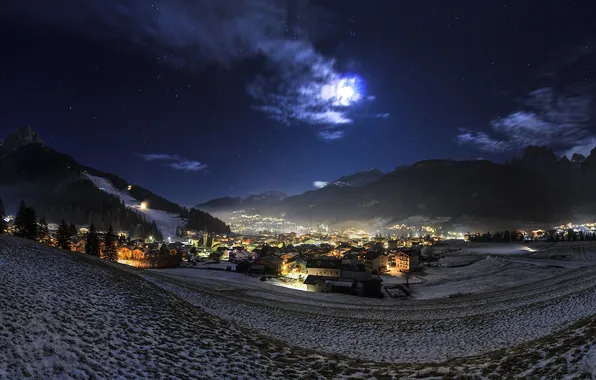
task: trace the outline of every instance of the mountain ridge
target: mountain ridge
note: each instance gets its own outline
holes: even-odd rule
[[[551,149],[546,147],[528,146],[521,156],[503,164],[484,160],[469,160],[429,159],[398,167],[394,170],[360,186],[329,186],[295,195],[264,205],[259,210],[260,214],[274,216],[284,215],[291,219],[312,222],[338,223],[348,220],[370,220],[376,218],[384,218],[388,220],[402,220],[417,215],[456,218],[466,215],[481,218],[500,218],[541,222],[568,220],[577,209],[596,213],[596,203],[591,195],[596,191],[596,149],[587,157],[574,156],[572,161],[565,157],[557,157]]]

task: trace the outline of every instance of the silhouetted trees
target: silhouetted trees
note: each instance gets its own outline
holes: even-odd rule
[[[167,255],[169,254],[169,250],[166,244],[164,243],[160,246],[159,253],[159,254],[163,255]]]
[[[476,234],[470,235],[470,241],[475,242],[518,242],[526,240],[524,234],[520,231],[511,231],[505,230],[504,232],[496,231],[493,235],[489,232],[482,234]]]
[[[21,201],[17,214],[15,218],[14,228],[14,232],[15,236],[17,236],[32,240],[36,240],[38,233],[38,227],[36,215],[36,212],[34,208],[26,205],[24,201]]]
[[[6,214],[3,203],[1,197],[0,199],[0,234],[4,234],[6,232],[7,228],[7,223],[5,220]]]
[[[59,247],[63,249],[70,250],[71,248],[71,236],[69,230],[69,226],[66,222],[65,220],[62,220],[58,228],[56,236],[56,239]]]
[[[110,225],[117,231],[123,230],[129,232],[130,237],[144,239],[151,235],[157,240],[162,240],[161,234],[155,223],[148,222],[144,217],[136,211],[126,207],[118,197],[100,190],[88,180],[82,180],[69,183],[50,195],[44,200],[39,202],[38,209],[41,210],[40,214],[46,215],[49,220],[59,220],[63,218],[77,225],[87,225],[94,224],[98,230],[106,230]]]
[[[76,226],[76,225],[71,222],[71,223],[68,224],[68,230],[71,237],[73,237],[77,235],[78,234],[78,230]]]
[[[89,231],[86,236],[85,253],[91,255],[100,257],[100,243],[98,235],[94,224],[90,224]]]
[[[104,258],[108,260],[113,262],[117,261],[116,241],[116,237],[114,233],[113,227],[110,225],[106,234],[104,238]]]
[[[210,232],[220,233],[224,234],[226,233],[230,233],[230,228],[222,220],[218,219],[207,213],[194,208],[191,208],[190,210],[183,208],[180,213],[183,218],[187,218],[187,223],[186,228],[194,230],[205,230],[205,228]]]

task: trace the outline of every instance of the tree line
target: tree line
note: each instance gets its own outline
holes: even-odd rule
[[[82,180],[67,184],[58,192],[54,193],[46,200],[39,203],[38,208],[48,219],[55,220],[66,219],[78,225],[94,225],[100,230],[107,230],[111,225],[115,231],[127,231],[131,238],[145,239],[151,236],[156,240],[163,240],[162,233],[154,222],[147,221],[143,215],[128,207],[116,196],[97,189],[90,181]]]
[[[18,211],[14,219],[13,230],[13,234],[18,237],[41,242],[47,244],[51,244],[48,223],[44,215],[38,219],[35,208],[21,201]],[[85,237],[85,253],[94,256],[100,257],[102,253],[104,258],[110,261],[117,261],[116,243],[118,238],[114,232],[113,226],[109,226],[103,238],[103,252],[101,249],[101,242],[100,237],[94,224],[92,223]],[[78,235],[78,230],[75,224],[69,223],[62,219],[56,232],[56,243],[57,247],[68,250],[72,249],[72,239]],[[0,234],[8,233],[8,224],[6,218],[6,211],[0,198]]]
[[[480,233],[468,235],[471,242],[520,242],[528,240],[525,235],[520,231],[510,231],[506,230],[502,232],[498,231],[492,234],[489,232],[480,234]],[[530,238],[529,240],[544,240],[552,242],[565,241],[575,241],[596,240],[596,233],[587,233],[583,231],[577,231],[577,232],[570,228],[563,233],[559,233],[555,231],[546,231],[542,237],[538,239]]]

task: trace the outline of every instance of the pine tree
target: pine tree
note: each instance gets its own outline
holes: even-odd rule
[[[59,247],[63,249],[70,250],[71,248],[71,239],[70,241],[71,236],[69,232],[69,228],[67,223],[63,220],[62,220],[58,228],[56,237],[58,244]]]
[[[77,235],[78,231],[78,230],[75,224],[71,223],[69,223],[68,226],[68,230],[70,237],[73,237]]]
[[[14,235],[20,237],[25,237],[26,233],[26,221],[27,207],[24,201],[21,201],[19,207],[19,208],[14,221]]]
[[[32,240],[36,239],[38,235],[38,228],[35,209],[26,205],[24,201],[21,201],[15,220],[14,228],[15,230],[15,236],[17,236]]]
[[[38,234],[38,240],[45,243],[48,241],[49,233],[49,229],[47,221],[45,217],[46,216],[42,216],[39,221]]]
[[[0,199],[0,234],[4,234],[6,232],[7,228],[7,222],[3,219],[6,217],[6,213],[1,198]]]
[[[116,243],[116,237],[113,230],[111,224],[105,236],[104,241],[104,258],[110,261],[117,261],[117,255],[115,243]]]
[[[169,254],[169,250],[165,242],[161,246],[159,251],[160,255],[167,255]]]
[[[99,238],[94,224],[91,224],[86,238],[85,253],[91,255],[96,256],[100,256],[100,251]]]

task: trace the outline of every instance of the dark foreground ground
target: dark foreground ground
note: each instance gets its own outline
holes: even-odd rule
[[[424,378],[448,379],[487,378],[493,379],[512,378],[596,378],[596,318],[589,317],[562,331],[529,343],[474,357],[469,357],[436,364],[392,364],[370,360],[361,361],[339,355],[324,354],[295,346],[243,328],[207,313],[186,301],[189,292],[200,296],[200,290],[164,277],[147,276],[146,272],[106,263],[101,260],[74,253],[60,251],[11,237],[0,237],[0,379],[40,378],[79,379],[157,378],[208,379],[280,379],[375,378],[379,379]],[[337,330],[337,341],[329,341],[330,345],[351,343]],[[394,356],[401,354],[392,347]]]

